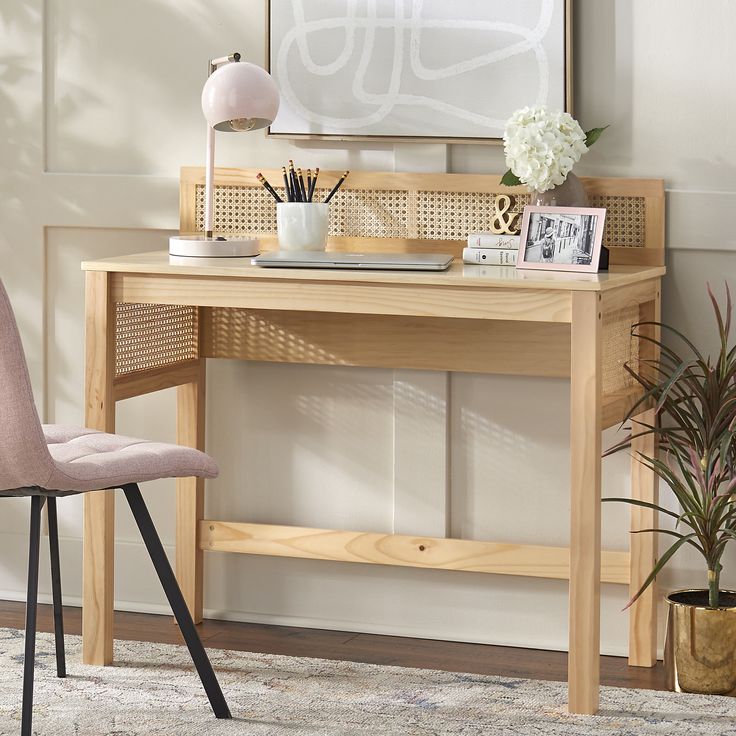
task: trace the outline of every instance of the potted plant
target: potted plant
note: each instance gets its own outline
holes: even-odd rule
[[[732,312],[731,293],[726,285],[727,302],[725,316],[709,286],[708,291],[713,306],[721,345],[716,357],[704,357],[690,339],[676,329],[661,323],[640,323],[631,330],[635,338],[655,344],[660,356],[624,367],[645,390],[624,421],[630,421],[646,407],[654,406],[656,418],[652,426],[634,422],[629,436],[607,451],[606,455],[631,445],[632,438],[652,433],[658,441],[659,453],[652,457],[640,454],[637,459],[671,487],[679,507],[677,511],[634,499],[608,498],[604,501],[619,501],[651,508],[673,521],[672,528],[639,530],[635,533],[658,533],[674,539],[627,607],[634,603],[681,547],[688,545],[701,553],[707,573],[707,587],[701,590],[680,590],[667,595],[668,615],[665,662],[669,687],[681,691],[705,693],[726,693],[736,688],[736,592],[720,590],[719,582],[725,548],[736,535],[736,347],[729,346]],[[662,330],[662,337],[652,335],[652,326]]]

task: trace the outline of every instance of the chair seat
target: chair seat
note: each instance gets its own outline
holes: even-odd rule
[[[52,424],[42,426],[54,467],[44,487],[49,490],[90,491],[163,478],[196,476],[206,478],[215,478],[219,473],[218,467],[211,457],[198,450],[177,445],[144,440],[73,426]]]

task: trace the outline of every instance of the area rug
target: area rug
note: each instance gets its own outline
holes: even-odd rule
[[[45,736],[227,736],[243,734],[250,736],[361,736],[427,736],[566,735],[615,734],[625,736],[736,735],[736,699],[611,688],[602,690],[600,715],[591,718],[566,714],[566,686],[559,683],[238,652],[208,649],[234,717],[233,721],[216,721],[212,715],[185,647],[125,641],[116,642],[116,665],[102,668],[81,664],[81,638],[67,636],[68,678],[56,679],[53,636],[40,633],[38,640],[33,733]],[[0,734],[19,734],[23,637],[21,631],[0,628]]]

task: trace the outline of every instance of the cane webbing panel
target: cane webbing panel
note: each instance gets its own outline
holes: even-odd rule
[[[141,304],[116,303],[116,347],[115,376],[136,372],[198,358],[198,311],[196,307]]]
[[[276,210],[273,199],[263,187],[217,186],[214,192],[214,224],[216,232],[229,234],[244,233],[276,233]],[[204,230],[204,186],[196,186],[196,210],[197,230]]]
[[[495,213],[495,197],[504,192],[475,192],[350,189],[347,182],[330,202],[330,235],[337,237],[397,238],[465,241],[469,232],[488,231]],[[224,185],[214,187],[214,225],[217,232],[232,234],[276,234],[276,210],[272,197],[261,187]],[[604,245],[641,248],[646,247],[645,198],[638,196],[592,196],[590,206],[607,208]],[[196,185],[195,220],[197,231],[204,228],[204,186]],[[506,217],[513,213],[520,214],[530,198],[527,193],[513,196],[514,202]],[[317,189],[314,201],[322,201],[329,190]],[[278,194],[283,195],[283,189],[277,189]]]
[[[623,366],[628,362],[635,371],[638,366],[638,359],[639,341],[631,335],[631,326],[639,321],[639,306],[632,306],[604,314],[602,330],[603,375],[602,380],[604,395],[631,388],[635,385],[635,381]]]
[[[603,196],[592,196],[590,200],[590,207],[606,208],[606,221],[604,235],[604,245],[609,246],[645,248],[646,227],[645,222],[646,207],[644,197],[629,196],[625,197]]]

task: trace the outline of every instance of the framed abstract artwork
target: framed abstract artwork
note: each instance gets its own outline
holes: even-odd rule
[[[505,122],[514,110],[527,105],[543,105],[571,111],[572,82],[571,59],[572,0],[333,0],[268,0],[268,66],[281,92],[281,108],[268,134],[292,138],[385,140],[420,140],[444,142],[491,142],[501,138]]]

